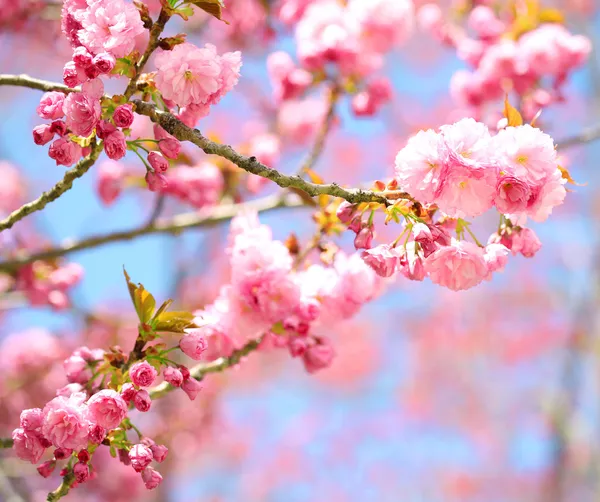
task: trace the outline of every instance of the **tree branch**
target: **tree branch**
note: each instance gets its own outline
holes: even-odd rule
[[[145,52],[140,59],[135,68],[135,74],[133,78],[131,78],[124,93],[125,97],[128,99],[133,95],[136,89],[138,79],[145,65],[154,51],[158,46],[159,42],[159,38],[163,31],[167,22],[171,17],[163,7],[160,12],[158,19],[151,27],[148,45]]]
[[[71,471],[65,475],[59,487],[55,490],[49,493],[47,497],[47,502],[54,502],[60,499],[68,494],[75,479],[74,475]]]
[[[68,86],[58,83],[34,78],[24,74],[18,75],[4,74],[0,74],[0,86],[5,85],[24,87],[35,89],[47,92],[52,91],[61,91],[67,93],[79,91],[79,88],[69,88]]]
[[[581,132],[570,137],[565,138],[561,141],[558,141],[557,143],[559,150],[575,146],[592,142],[600,139],[600,124],[597,124],[584,129]]]
[[[203,136],[198,129],[191,129],[173,115],[156,109],[154,105],[138,100],[133,100],[136,113],[150,117],[152,121],[160,125],[169,133],[181,141],[188,141],[196,145],[206,153],[220,156],[230,161],[247,172],[269,179],[281,187],[286,188],[295,188],[305,192],[310,196],[327,195],[341,198],[353,203],[375,202],[390,205],[389,199],[410,198],[406,192],[390,192],[384,196],[376,192],[357,189],[344,189],[335,183],[329,184],[317,184],[306,181],[298,176],[288,176],[268,167],[261,163],[254,157],[247,157],[238,153],[231,146],[216,143]]]
[[[95,162],[102,150],[102,143],[96,143],[92,145],[92,150],[88,156],[78,162],[75,167],[67,171],[64,176],[52,189],[47,192],[42,193],[42,195],[35,200],[24,205],[10,214],[8,217],[0,221],[0,232],[11,228],[15,223],[29,215],[44,208],[49,203],[55,200],[71,188],[75,179],[79,178],[85,174]]]
[[[302,164],[298,174],[301,176],[309,170],[316,164],[324,149],[326,140],[328,136],[336,114],[336,105],[340,94],[340,90],[337,84],[332,84],[329,97],[329,105],[327,113],[319,130],[313,146],[307,157]]]
[[[244,346],[232,352],[230,356],[226,357],[222,357],[208,363],[199,364],[190,369],[190,373],[192,377],[199,381],[203,379],[206,374],[220,372],[239,363],[242,358],[255,351],[259,346],[262,338],[249,340]],[[149,391],[151,399],[155,399],[163,396],[176,388],[167,382],[163,382]]]
[[[36,253],[18,255],[14,258],[0,263],[0,272],[10,272],[21,266],[40,260],[45,260],[55,258],[79,251],[96,247],[115,242],[132,240],[140,236],[161,233],[177,234],[187,229],[213,226],[230,219],[244,210],[251,210],[259,212],[265,212],[281,208],[301,207],[305,204],[296,197],[290,196],[283,197],[279,196],[271,196],[244,203],[216,206],[205,213],[199,214],[195,212],[178,215],[170,219],[158,220],[152,224],[129,230],[94,236]]]

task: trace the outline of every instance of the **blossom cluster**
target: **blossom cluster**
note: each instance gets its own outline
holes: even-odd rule
[[[460,70],[453,75],[450,84],[451,92],[456,101],[472,108],[476,116],[480,115],[485,104],[503,98],[506,92],[513,91],[522,98],[522,108],[524,116],[529,119],[551,103],[563,100],[562,87],[571,72],[583,65],[591,52],[591,41],[583,35],[573,35],[562,24],[546,22],[515,36],[509,36],[518,20],[503,19],[488,5],[477,5],[468,15],[467,24],[472,35],[458,27],[445,21],[439,5],[427,4],[420,8],[418,15],[421,25],[441,41],[456,48],[459,57],[472,67],[474,71]]]
[[[354,242],[356,249],[363,249],[363,259],[381,276],[388,277],[399,271],[411,280],[422,280],[428,275],[433,282],[454,290],[468,289],[491,277],[492,273],[503,269],[509,252],[531,257],[542,247],[533,230],[524,227],[528,217],[539,222],[544,221],[556,206],[562,203],[566,195],[565,183],[552,138],[531,125],[508,126],[492,136],[485,125],[472,119],[464,119],[454,124],[442,126],[439,131],[429,130],[418,132],[397,155],[394,186],[405,191],[425,209],[419,215],[395,207],[405,218],[403,246],[399,237],[394,243],[373,247],[374,227],[371,219],[365,222],[357,206],[345,203],[338,208],[338,218],[357,234]],[[487,246],[481,245],[474,236],[465,218],[479,217],[494,206],[501,214],[500,231],[490,236]],[[464,240],[465,232],[471,235],[475,242]],[[450,236],[456,231],[457,239]]]
[[[201,332],[206,336],[208,348],[206,357],[211,358],[227,355],[250,339],[262,336],[262,346],[286,347],[293,357],[301,357],[307,371],[312,372],[328,366],[334,357],[333,347],[321,333],[331,324],[351,317],[367,302],[373,299],[381,288],[381,280],[361,259],[358,254],[349,256],[338,250],[333,262],[327,265],[316,263],[301,268],[282,241],[274,240],[269,227],[259,223],[255,212],[236,217],[232,222],[228,252],[231,266],[231,282],[221,288],[215,301],[197,314]]]

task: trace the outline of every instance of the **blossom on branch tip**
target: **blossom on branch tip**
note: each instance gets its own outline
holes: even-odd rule
[[[134,385],[141,387],[147,387],[151,386],[154,382],[158,374],[155,368],[146,361],[140,361],[131,366],[129,370],[129,374],[130,378]]]

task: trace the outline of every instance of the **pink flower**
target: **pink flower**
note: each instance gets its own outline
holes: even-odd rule
[[[54,470],[56,466],[56,460],[51,460],[53,461],[47,461],[41,464],[37,467],[37,471],[42,477],[47,478],[51,475]]]
[[[106,429],[100,425],[96,424],[91,426],[90,425],[89,435],[88,437],[90,442],[94,444],[101,444],[105,438],[107,434]]]
[[[141,472],[151,463],[153,459],[153,455],[150,449],[146,446],[142,444],[135,444],[129,452],[129,457],[132,466],[136,472]]]
[[[87,402],[90,419],[97,424],[107,429],[112,429],[118,426],[125,417],[127,413],[127,405],[124,399],[116,391],[108,389],[104,389],[93,395]]]
[[[113,114],[113,120],[116,126],[122,128],[128,128],[132,125],[134,118],[131,104],[123,104],[116,108]]]
[[[169,186],[169,182],[167,178],[163,174],[149,171],[146,173],[145,180],[149,190],[153,192],[158,191],[166,190]]]
[[[48,92],[43,95],[37,108],[38,115],[42,118],[52,120],[58,119],[64,116],[63,108],[63,104],[65,100],[65,94],[61,92],[54,91]]]
[[[188,43],[176,45],[172,51],[163,51],[156,56],[157,73],[155,79],[157,87],[164,97],[182,107],[192,104],[199,105],[215,104],[238,82],[241,63],[241,56],[239,52],[227,53],[222,56],[217,55],[215,46],[207,43],[202,49]]]
[[[504,175],[499,178],[496,191],[494,202],[498,210],[504,214],[513,214],[522,212],[526,209],[531,195],[531,190],[529,185],[520,179],[510,175]]]
[[[167,367],[163,372],[163,376],[165,380],[172,385],[176,387],[180,387],[183,381],[183,376],[180,370],[176,368],[171,367]]]
[[[67,398],[63,397],[57,397],[48,402],[43,410],[44,419],[42,429],[44,435],[54,446],[75,449],[83,448],[87,443],[90,423],[87,416],[87,409],[84,403],[86,398],[85,393],[76,393]]]
[[[73,53],[72,60],[78,67],[85,69],[92,65],[93,56],[88,52],[86,48],[82,46],[79,46],[74,49]]]
[[[169,167],[169,163],[162,154],[154,151],[153,151],[148,154],[148,161],[152,168],[158,173],[166,172]]]
[[[322,97],[318,98],[311,97],[300,100],[287,100],[278,107],[278,129],[283,137],[299,145],[303,145],[309,143],[315,135],[319,125],[323,123],[327,110],[327,106],[325,101]]]
[[[311,71],[322,69],[327,62],[334,62],[346,68],[352,67],[356,61],[360,48],[359,34],[359,25],[347,15],[344,7],[334,0],[324,0],[308,6],[304,15],[297,25],[295,34],[297,54],[302,66]]]
[[[100,120],[97,125],[96,130],[97,137],[103,140],[118,129],[111,123],[105,120]]]
[[[296,66],[289,54],[283,51],[277,51],[269,55],[267,59],[267,68],[274,91],[275,100],[278,102],[298,97],[313,83],[313,76],[307,71]]]
[[[353,113],[357,116],[373,116],[378,112],[381,106],[391,99],[392,93],[391,85],[388,79],[384,78],[378,78],[370,82],[365,90],[355,95],[352,99],[352,107]]]
[[[121,389],[121,397],[127,402],[129,402],[133,400],[137,391],[132,383],[124,383]]]
[[[21,428],[19,428],[14,430],[12,434],[13,444],[13,449],[18,457],[22,460],[28,461],[34,464],[38,462],[44,453],[45,449],[42,444],[38,435],[25,431]]]
[[[81,18],[82,29],[78,33],[79,40],[94,54],[108,52],[117,58],[121,58],[131,53],[135,46],[136,38],[144,33],[145,29],[135,6],[122,0],[106,0],[100,1],[88,2],[88,7],[84,12]]]
[[[142,473],[142,480],[144,481],[145,487],[149,490],[155,489],[159,486],[162,481],[162,475],[151,467],[147,467]]]
[[[42,124],[34,127],[33,131],[33,135],[34,143],[38,145],[45,145],[54,138],[54,134],[51,130],[51,126],[47,124]]]
[[[76,483],[84,483],[89,479],[90,475],[90,471],[89,466],[85,463],[79,462],[74,465],[73,469],[73,473],[75,477]]]
[[[54,452],[54,456],[56,460],[62,460],[68,458],[73,452],[73,450],[68,448],[56,448]]]
[[[485,260],[483,250],[471,242],[465,241],[457,241],[453,239],[449,246],[444,246],[427,258],[425,262],[425,269],[431,280],[435,283],[448,288],[454,291],[465,290],[473,287],[480,283],[488,274],[488,267]]]
[[[151,386],[154,382],[158,374],[155,368],[146,361],[140,361],[131,366],[129,371],[129,375],[133,384],[142,387],[147,387]]]
[[[167,178],[168,184],[166,191],[183,201],[197,208],[218,204],[224,185],[223,173],[214,164],[204,161],[195,166],[190,167],[186,166],[181,166],[174,170],[169,171]]]
[[[67,378],[70,383],[77,383],[84,384],[88,382],[92,375],[92,372],[87,363],[81,356],[73,355],[63,361],[63,365]]]
[[[146,446],[151,450],[154,460],[161,463],[166,459],[168,452],[168,448],[163,445],[158,445],[150,438],[145,437],[142,441],[142,444]]]
[[[182,351],[189,357],[195,360],[202,360],[202,354],[207,350],[207,342],[205,338],[201,333],[200,330],[192,330],[181,337],[179,344]]]
[[[417,242],[413,241],[408,243],[405,249],[400,249],[401,254],[398,269],[407,279],[415,281],[422,281],[425,277],[426,273],[423,261],[423,254],[417,247]]]
[[[566,180],[562,178],[561,172],[557,169],[554,174],[550,176],[539,186],[535,187],[533,196],[529,201],[529,205],[527,209],[527,215],[531,217],[534,221],[541,222],[546,220],[552,212],[553,208],[563,203],[566,196],[566,190],[564,186]]]
[[[76,383],[70,383],[61,388],[56,391],[56,397],[62,396],[63,397],[68,397],[75,393],[82,392],[84,387],[80,384]]]
[[[158,146],[162,154],[166,157],[170,159],[176,159],[179,155],[181,148],[181,143],[174,137],[165,131],[162,127],[155,123],[153,130],[155,139],[159,141]]]
[[[395,249],[388,244],[383,244],[374,248],[364,251],[361,256],[364,261],[381,277],[389,277],[394,274],[397,268],[399,260],[399,256]]]
[[[534,256],[541,248],[542,246],[541,242],[533,230],[529,228],[521,228],[519,231],[513,232],[510,249],[513,255],[520,253],[525,257],[530,258]]]
[[[136,409],[142,412],[148,412],[151,406],[151,399],[149,393],[144,389],[140,389],[142,390],[137,391],[133,398],[133,402]]]
[[[86,81],[88,78],[85,72],[82,68],[76,66],[74,62],[70,61],[65,64],[63,71],[63,80],[66,85],[71,88],[75,87],[79,84]]]
[[[491,278],[492,272],[501,271],[503,270],[508,260],[509,249],[502,244],[496,243],[490,243],[485,248],[484,258],[489,270],[488,278]]]
[[[120,194],[123,188],[125,172],[123,165],[117,162],[108,160],[101,163],[98,167],[97,191],[103,203],[108,206],[114,202]]]
[[[499,19],[491,8],[485,5],[478,5],[470,12],[468,20],[469,27],[476,32],[478,36],[484,39],[493,39],[502,35],[506,28],[505,24]]]
[[[348,4],[348,14],[359,24],[361,44],[372,50],[379,52],[385,52],[404,41],[411,33],[414,20],[414,10],[412,0],[371,0],[366,2],[362,0],[350,0]]]
[[[534,184],[552,176],[557,170],[557,156],[552,137],[527,124],[519,127],[507,127],[499,132],[493,139],[493,149],[498,159],[501,170],[526,182]]]
[[[54,120],[50,125],[50,129],[49,129],[53,134],[57,134],[62,137],[66,135],[67,133],[67,127],[64,121],[58,120]]]
[[[444,140],[441,135],[430,129],[426,131],[421,131],[409,139],[408,143],[396,156],[395,166],[396,178],[401,189],[405,190],[422,203],[432,203],[441,189],[448,171],[444,168],[446,161],[444,153]]]
[[[104,144],[104,150],[109,158],[113,160],[118,160],[124,157],[126,153],[127,147],[126,140],[124,134],[121,130],[117,130],[112,132],[105,137]]]
[[[101,116],[101,109],[99,101],[85,93],[81,92],[70,93],[64,100],[63,109],[66,119],[66,124],[73,133],[79,136],[86,137],[90,136]]]
[[[78,144],[61,137],[54,141],[49,148],[49,157],[56,161],[56,165],[60,165],[71,166],[82,156],[82,149]]]
[[[371,249],[372,240],[374,235],[374,230],[372,225],[364,225],[356,235],[354,242],[355,249]]]
[[[102,52],[93,57],[93,63],[94,67],[102,74],[110,73],[113,69],[116,63],[116,58],[111,54],[107,52]]]
[[[326,343],[321,343],[309,346],[303,354],[302,356],[304,365],[307,372],[311,374],[330,366],[335,356],[335,353],[332,346],[328,342],[322,341]]]
[[[32,409],[27,409],[22,411],[20,415],[20,426],[26,433],[38,435],[41,434],[41,429],[43,418],[42,410],[39,408],[34,408]]]
[[[104,93],[104,85],[102,81],[98,78],[94,78],[82,84],[82,93],[86,94],[91,98],[95,100],[99,100],[103,97]]]
[[[181,389],[185,392],[191,401],[194,401],[198,394],[202,388],[201,384],[195,379],[190,377],[184,380],[182,386],[181,384]]]

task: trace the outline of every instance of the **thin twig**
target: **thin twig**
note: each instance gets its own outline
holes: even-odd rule
[[[79,88],[69,88],[68,86],[58,83],[34,78],[24,74],[18,75],[4,74],[0,74],[0,86],[5,85],[24,87],[35,89],[47,92],[52,91],[61,91],[67,93],[79,91]]]
[[[600,124],[597,124],[584,129],[580,132],[572,136],[565,138],[557,143],[559,150],[579,145],[590,143],[600,139]]]
[[[131,240],[140,236],[160,233],[177,234],[187,229],[213,226],[225,221],[246,210],[264,212],[282,208],[292,208],[304,205],[302,201],[293,196],[282,197],[278,196],[271,196],[239,204],[232,204],[217,206],[203,213],[194,212],[178,215],[170,219],[159,220],[149,226],[145,225],[134,229],[89,237],[85,239],[35,253],[19,255],[8,261],[0,262],[0,272],[10,272],[21,266],[40,260],[45,260],[59,257],[83,250],[98,247],[110,243]]]
[[[330,132],[336,113],[336,105],[339,98],[340,92],[339,88],[337,84],[333,84],[330,90],[328,111],[318,132],[313,147],[302,164],[298,174],[301,176],[313,168],[316,163],[323,152],[326,140]]]
[[[320,195],[329,195],[341,198],[353,203],[375,202],[387,205],[391,204],[387,198],[376,192],[357,189],[344,189],[335,183],[329,184],[317,184],[306,181],[298,176],[287,176],[261,163],[254,157],[247,157],[234,150],[231,146],[217,143],[203,136],[199,130],[190,128],[170,113],[158,110],[154,105],[138,100],[133,100],[136,112],[150,117],[152,121],[158,124],[169,133],[181,141],[188,141],[196,145],[206,153],[220,156],[230,161],[245,171],[268,179],[284,188],[294,188],[302,191],[313,197]],[[402,198],[411,199],[407,193],[398,191],[396,195]]]
[[[170,14],[163,8],[160,12],[158,19],[151,27],[148,45],[145,52],[140,59],[135,68],[135,75],[130,80],[124,94],[128,100],[134,93],[137,87],[137,82],[142,72],[145,65],[154,51],[155,51],[159,43],[159,38],[163,31],[167,22],[170,18]]]
[[[102,150],[101,143],[92,144],[92,149],[89,155],[77,163],[75,167],[67,171],[62,179],[51,189],[47,192],[42,193],[42,195],[35,200],[24,205],[10,214],[8,217],[0,221],[0,232],[4,230],[9,229],[17,222],[29,215],[44,208],[49,203],[55,200],[71,188],[75,179],[82,177],[96,161]]]
[[[62,481],[59,487],[55,490],[49,493],[47,497],[47,502],[54,502],[60,499],[68,494],[75,479],[74,473],[70,472],[64,476]]]
[[[157,220],[159,218],[165,207],[166,197],[165,193],[160,192],[157,197],[151,214],[145,227],[152,227]]]
[[[206,374],[219,372],[236,365],[240,362],[242,358],[258,349],[261,338],[248,341],[244,346],[232,352],[230,356],[226,357],[222,357],[208,363],[199,364],[190,369],[190,373],[192,377],[199,381],[203,379]],[[166,382],[164,382],[149,391],[151,399],[159,398],[177,388]]]

